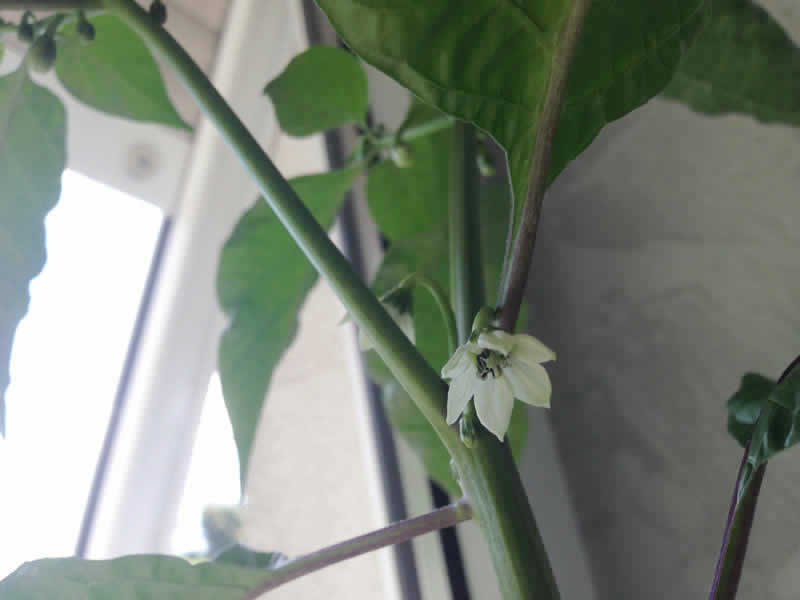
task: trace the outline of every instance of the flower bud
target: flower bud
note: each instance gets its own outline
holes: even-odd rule
[[[167,10],[165,4],[160,0],[154,0],[151,4],[149,9],[149,13],[152,19],[159,25],[165,25],[167,18]]]

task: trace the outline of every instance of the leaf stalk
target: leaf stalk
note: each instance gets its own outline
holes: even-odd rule
[[[566,91],[569,70],[592,0],[573,0],[571,12],[562,31],[554,58],[552,73],[544,100],[534,147],[528,182],[528,195],[511,253],[503,270],[504,274],[498,301],[500,327],[510,332],[514,330],[524,296],[533,254],[547,181],[547,176],[551,160],[552,148]],[[513,234],[513,227],[509,232],[509,243]],[[510,221],[514,221],[513,209]]]

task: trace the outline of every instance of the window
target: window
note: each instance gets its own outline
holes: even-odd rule
[[[3,483],[0,498],[0,528],[3,532],[3,543],[0,547],[0,578],[28,559],[73,554],[118,384],[162,223],[161,209],[69,170],[64,172],[61,199],[45,220],[48,260],[41,274],[32,282],[29,311],[17,330],[11,357],[11,384],[7,393],[7,438],[0,441],[0,471]]]

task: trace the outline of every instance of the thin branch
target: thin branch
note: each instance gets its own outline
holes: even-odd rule
[[[500,309],[499,320],[500,326],[508,331],[513,331],[518,317],[530,269],[551,157],[553,140],[556,132],[570,67],[590,4],[592,0],[574,0],[572,9],[563,29],[555,53],[552,73],[544,101],[535,143],[528,183],[528,195],[511,256],[506,279],[500,292],[499,305]]]
[[[437,133],[451,127],[457,122],[454,118],[447,115],[444,115],[416,125],[405,128],[393,135],[388,135],[379,139],[375,143],[375,147],[383,149],[390,148],[395,145],[398,141],[407,143],[423,137]]]
[[[457,502],[424,515],[392,524],[382,529],[345,541],[293,560],[270,573],[269,579],[248,594],[243,600],[254,600],[263,594],[293,580],[337,563],[391,545],[400,543],[430,532],[449,527],[472,518],[472,509],[467,500],[463,498]]]

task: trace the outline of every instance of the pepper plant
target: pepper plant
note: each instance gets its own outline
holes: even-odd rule
[[[218,368],[244,474],[272,369],[292,339],[299,306],[317,273],[333,288],[359,328],[372,375],[381,384],[392,425],[416,447],[431,476],[459,500],[445,508],[295,559],[234,549],[196,566],[175,557],[140,556],[93,562],[76,559],[45,559],[27,564],[0,583],[0,598],[18,600],[57,597],[253,598],[285,582],[341,560],[471,518],[481,526],[504,599],[556,599],[560,594],[513,456],[526,436],[523,403],[547,408],[552,388],[544,364],[557,356],[546,344],[518,329],[545,194],[550,184],[605,126],[660,94],[710,115],[735,112],[793,127],[800,123],[800,52],[776,21],[750,0],[544,0],[399,3],[388,0],[318,0],[347,49],[316,46],[296,57],[265,89],[284,132],[298,137],[354,124],[361,135],[349,160],[337,170],[287,181],[181,45],[164,28],[168,8],[157,0],[147,10],[132,0],[0,0],[0,8],[50,10],[45,18],[27,11],[17,23],[0,22],[0,34],[18,37],[29,49],[18,69],[0,79],[0,275],[0,391],[8,384],[7,364],[14,330],[28,307],[27,285],[44,263],[43,218],[56,203],[65,162],[65,114],[60,100],[37,82],[36,73],[53,70],[67,92],[93,108],[124,118],[187,127],[169,102],[153,55],[177,76],[256,181],[262,197],[241,219],[222,252],[218,276],[219,302],[232,319],[220,342]],[[795,443],[800,402],[800,372],[790,367],[778,383],[750,373],[729,404],[729,430],[746,448],[709,597],[734,598],[765,461]],[[367,286],[325,233],[358,176],[366,176],[369,210],[390,245],[375,279]],[[367,84],[361,60],[375,66],[410,90],[415,98],[404,124],[394,132],[367,123]],[[497,178],[484,178],[494,170],[489,138],[506,152]],[[292,277],[263,286],[273,272],[287,265]]]

